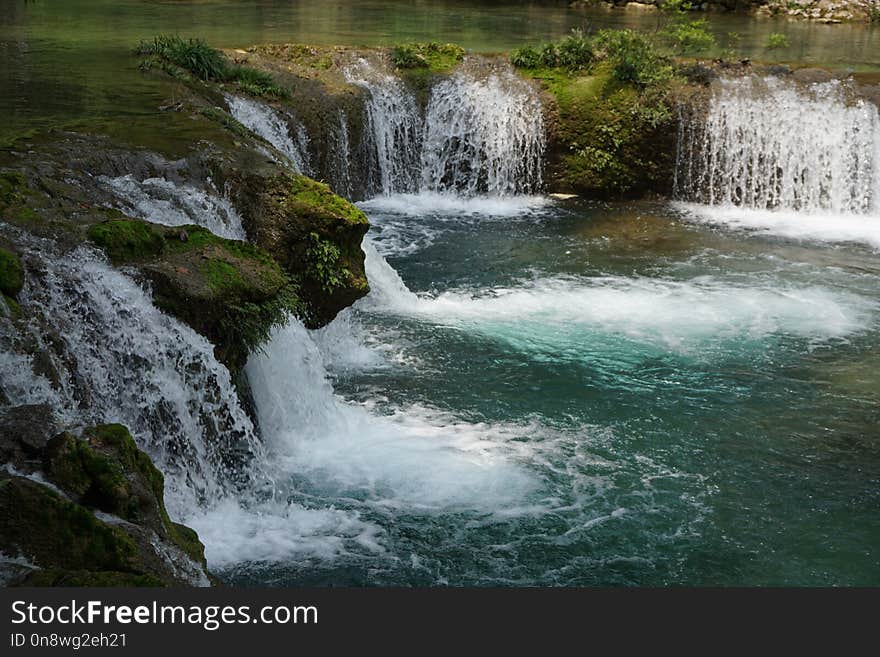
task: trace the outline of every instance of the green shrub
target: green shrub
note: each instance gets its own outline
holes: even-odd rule
[[[672,77],[673,72],[668,59],[660,54],[652,42],[645,36],[632,30],[601,30],[593,41],[597,58],[605,58],[611,63],[614,76],[617,80],[643,87],[667,81]]]
[[[526,46],[513,50],[510,56],[510,60],[513,65],[518,68],[531,69],[539,68],[542,63],[541,53],[534,47],[530,46]]]
[[[286,92],[280,87],[277,84],[272,76],[262,71],[253,68],[241,66],[235,66],[228,69],[226,80],[237,82],[241,88],[252,95],[257,96],[271,95],[281,97],[285,96]]]
[[[559,54],[555,44],[551,43],[544,43],[540,48],[541,65],[551,68],[556,68],[559,64]]]
[[[150,42],[143,42],[138,46],[137,53],[141,55],[154,55],[189,71],[197,77],[203,80],[223,81],[226,77],[227,71],[227,60],[221,52],[211,48],[204,42],[198,39],[186,39],[176,36],[157,36]]]
[[[684,18],[678,18],[670,23],[663,31],[663,36],[676,52],[688,55],[704,52],[714,47],[716,43],[714,36],[708,30],[708,23],[705,19],[695,20],[688,20]]]
[[[417,43],[401,44],[392,48],[390,56],[393,64],[399,69],[415,69],[424,68],[436,71],[450,70],[464,58],[465,50],[456,44],[447,44],[436,42],[427,43]]]
[[[570,70],[578,70],[586,68],[590,66],[594,59],[593,47],[591,41],[583,31],[579,29],[574,29],[571,34],[560,41],[557,47],[558,59],[560,65]]]
[[[788,48],[790,44],[787,36],[782,33],[771,33],[768,37],[766,44],[766,48],[771,50]]]
[[[428,61],[419,53],[413,45],[400,45],[394,47],[391,52],[391,59],[393,64],[398,68],[408,69],[419,68],[428,68]]]

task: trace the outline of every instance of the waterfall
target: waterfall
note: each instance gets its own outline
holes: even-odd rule
[[[191,224],[203,226],[218,236],[239,240],[247,239],[240,216],[227,198],[205,192],[188,185],[178,185],[162,178],[151,178],[139,181],[130,175],[114,178],[103,176],[98,179],[116,198],[118,208],[130,216],[140,218],[155,223],[172,226]]]
[[[309,158],[309,137],[305,127],[291,116],[286,116],[265,104],[243,97],[227,95],[226,99],[231,115],[244,126],[267,141],[285,156],[291,166],[298,172],[308,175],[310,171]],[[289,133],[291,124],[294,128],[294,134]]]
[[[183,518],[195,508],[253,484],[264,458],[251,421],[241,406],[227,370],[214,358],[212,345],[193,330],[154,308],[149,294],[126,275],[106,264],[100,255],[85,247],[64,255],[50,241],[20,237],[19,244],[31,243],[25,257],[31,278],[20,299],[30,318],[26,330],[0,329],[0,378],[12,404],[51,403],[61,423],[68,426],[118,422],[129,427],[140,448],[147,452],[166,477],[166,494],[169,511],[175,518]]]
[[[366,108],[367,130],[378,168],[381,192],[387,194],[417,192],[420,155],[419,149],[423,128],[423,120],[414,95],[401,79],[376,69],[366,59],[360,59],[357,63],[345,69],[345,76],[350,83],[365,89],[370,93]]]
[[[530,85],[509,70],[480,78],[465,72],[459,72],[435,85],[427,109],[424,142],[421,156],[422,188],[431,191],[455,191],[471,196],[481,192],[498,195],[535,192],[540,188],[542,177],[542,160],[545,147],[545,135],[541,103]]]
[[[861,99],[849,99],[847,86],[837,81],[801,87],[782,79],[745,77],[722,80],[710,99],[706,116],[683,116],[679,137],[676,172],[676,194],[681,199],[716,206],[741,206],[757,210],[790,210],[807,213],[868,214],[880,212],[880,119],[876,105]]]
[[[340,109],[337,114],[337,126],[332,136],[331,167],[331,186],[335,192],[346,198],[352,198],[352,188],[351,171],[352,167],[351,158],[351,148],[348,125],[348,119],[344,110]]]
[[[545,129],[540,100],[532,86],[509,70],[494,71],[462,70],[434,84],[424,113],[419,107],[414,93],[401,79],[378,70],[364,59],[346,70],[346,79],[368,91],[367,128],[379,173],[379,191],[384,195],[419,192],[449,192],[470,196],[481,194],[503,195],[531,193],[540,189],[542,181],[542,160],[545,148]]]

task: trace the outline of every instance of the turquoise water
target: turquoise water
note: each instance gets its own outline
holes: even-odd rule
[[[206,542],[212,568],[230,583],[366,585],[665,585],[835,585],[880,583],[880,349],[880,257],[870,243],[802,241],[697,222],[671,204],[600,204],[524,199],[493,203],[426,196],[369,201],[372,296],[316,337],[293,329],[277,350],[279,370],[289,379],[285,393],[303,434],[290,452],[289,479],[274,482],[272,514],[242,518],[231,511],[195,525]],[[451,40],[480,51],[498,50],[557,36],[578,25],[651,27],[656,18],[623,11],[570,9],[566,4],[445,2],[182,2],[13,0],[0,18],[0,135],[87,119],[118,120],[154,115],[165,89],[138,75],[130,47],[160,31],[199,36],[220,47],[267,41],[308,41],[320,44],[380,44],[406,40]],[[710,16],[715,33],[741,32],[743,53],[760,59],[767,33],[786,31],[793,45],[778,58],[871,69],[880,65],[880,30],[865,26],[828,26],[734,16]]]
[[[325,334],[336,394],[391,424],[360,426],[347,446],[293,479],[291,502],[355,515],[370,536],[328,556],[303,556],[272,565],[240,563],[220,570],[233,583],[372,585],[876,585],[880,579],[880,436],[878,432],[880,260],[870,247],[801,242],[691,224],[667,204],[543,204],[528,210],[506,207],[503,216],[473,214],[473,201],[454,212],[411,199],[374,200],[364,205],[374,224],[371,240],[416,297],[373,271],[373,296]],[[420,439],[440,441],[443,449],[410,452]],[[401,426],[410,442],[394,442]]]

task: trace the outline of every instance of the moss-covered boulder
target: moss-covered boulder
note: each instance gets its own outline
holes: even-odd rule
[[[27,478],[9,475],[0,475],[0,551],[7,555],[21,555],[37,565],[65,569],[83,569],[129,571],[136,567],[137,548],[133,539],[120,529],[103,523],[88,509],[72,502],[48,487]]]
[[[24,282],[24,274],[21,262],[17,255],[11,251],[0,246],[0,293],[10,297],[17,297],[23,286]]]
[[[622,82],[613,75],[609,65],[598,65],[588,73],[573,73],[560,69],[529,73],[543,80],[550,106],[548,126],[549,147],[548,178],[552,191],[573,192],[595,198],[639,197],[649,193],[667,193],[671,191],[674,164],[676,129],[672,86],[667,84],[644,86]]]
[[[307,326],[314,328],[327,324],[341,311],[369,292],[364,266],[364,253],[360,245],[369,227],[368,219],[357,207],[333,193],[327,185],[297,174],[276,169],[268,169],[260,171],[235,170],[227,174],[240,204],[250,237],[274,258],[296,282],[302,304],[299,313]]]
[[[104,250],[113,263],[137,266],[152,282],[155,304],[185,322],[213,342],[217,357],[235,372],[242,367],[249,353],[265,340],[272,327],[284,321],[288,313],[297,313],[300,309],[299,296],[290,278],[265,250],[247,243],[221,238],[198,226],[169,227],[126,218],[109,220],[94,224],[88,230],[88,237]]]
[[[103,425],[84,430],[80,437],[64,431],[39,447],[39,440],[27,440],[26,459],[19,459],[15,467],[0,475],[0,553],[19,562],[18,570],[11,578],[13,583],[29,585],[112,586],[188,585],[208,583],[203,546],[193,530],[170,521],[164,505],[164,479],[146,455],[138,449],[127,429],[120,425]],[[3,418],[1,445],[16,440],[5,431],[10,424]],[[2,573],[7,582],[11,574]]]

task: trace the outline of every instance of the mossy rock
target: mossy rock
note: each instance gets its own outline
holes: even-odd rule
[[[16,468],[39,475],[34,477],[0,474],[0,553],[23,557],[37,569],[23,568],[9,574],[14,584],[38,586],[153,586],[191,584],[207,577],[204,547],[194,530],[171,521],[164,506],[164,478],[145,453],[139,450],[128,430],[123,425],[109,424],[85,429],[79,437],[65,431],[46,442],[35,435],[21,437],[5,451]],[[4,427],[15,427],[20,420],[38,411],[40,407],[22,407],[22,412],[3,415]],[[15,439],[0,434],[0,448]]]
[[[152,575],[112,571],[66,570],[51,569],[36,569],[26,576],[16,585],[30,587],[107,587],[122,588],[145,587],[165,587],[169,584]]]
[[[137,548],[134,540],[119,528],[102,523],[86,508],[72,502],[45,486],[21,477],[0,475],[0,551],[6,554],[22,555],[42,567],[69,570],[85,570],[137,572]]]
[[[195,531],[171,521],[164,505],[164,477],[145,453],[139,450],[126,427],[116,424],[87,428],[80,439],[69,433],[61,433],[48,442],[45,452],[45,471],[50,480],[79,504],[106,512],[150,530],[160,537],[174,543],[197,563],[205,565],[204,548]]]
[[[562,69],[532,69],[525,74],[540,80],[552,100],[549,123],[549,175],[551,188],[555,191],[572,191],[596,198],[638,197],[650,193],[668,193],[671,189],[676,137],[676,122],[673,110],[675,83],[667,83],[643,87],[621,82],[615,78],[608,63],[595,65],[588,75],[568,72]]]
[[[0,292],[9,297],[17,297],[23,286],[24,282],[24,274],[21,262],[17,255],[6,249],[0,247]]]
[[[369,289],[364,269],[364,254],[360,244],[369,227],[368,219],[357,207],[332,192],[327,185],[294,173],[280,172],[276,169],[267,174],[256,172],[238,173],[234,183],[238,190],[237,198],[245,205],[242,213],[250,222],[249,231],[255,242],[271,254],[274,258],[297,283],[302,304],[299,315],[309,327],[316,328],[329,323],[340,311],[368,293]]]
[[[18,171],[0,171],[0,207],[12,204],[21,200],[23,190],[26,184],[24,175]]]
[[[152,282],[155,302],[160,308],[187,323],[214,343],[217,357],[235,372],[243,366],[249,353],[266,340],[271,329],[300,310],[299,298],[290,278],[269,253],[248,243],[218,237],[206,229],[198,226],[166,227],[132,219],[114,219],[94,224],[88,230],[89,238],[104,250],[113,263],[136,265]]]

